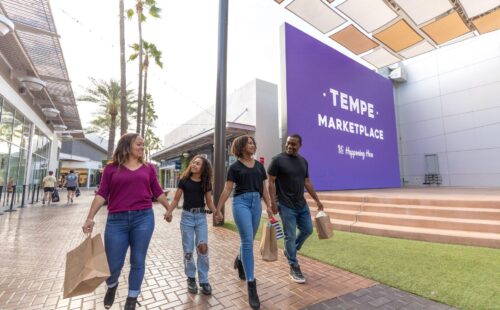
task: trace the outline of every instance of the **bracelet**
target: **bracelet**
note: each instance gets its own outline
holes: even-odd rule
[[[90,222],[95,223],[95,221],[91,219],[87,218],[86,221],[92,221]]]

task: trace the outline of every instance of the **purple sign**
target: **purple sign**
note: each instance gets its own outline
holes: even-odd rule
[[[286,91],[286,124],[288,134],[299,133],[303,139],[303,145],[300,152],[309,162],[309,173],[316,190],[359,189],[374,188],[400,187],[400,179],[393,95],[393,87],[390,81],[337,51],[285,23]]]

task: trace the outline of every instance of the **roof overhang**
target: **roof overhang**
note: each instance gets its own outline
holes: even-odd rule
[[[151,158],[156,161],[167,160],[181,156],[183,153],[209,145],[214,144],[214,127],[205,131],[199,133],[181,142],[172,145],[152,155]],[[226,127],[226,139],[229,140],[235,137],[246,134],[251,134],[255,133],[256,128],[253,126],[239,123],[227,122]]]
[[[377,68],[382,68],[398,62],[436,49],[446,45],[464,40],[482,34],[500,29],[500,0],[478,1],[474,0],[336,0],[273,0],[278,4],[310,25],[341,46],[363,60]]]
[[[69,131],[81,130],[82,126],[59,40],[48,0],[19,1],[15,0],[0,0],[0,14],[4,15],[15,24],[15,30],[11,33],[0,37],[0,56],[7,64],[11,72],[10,80],[17,80],[18,86],[23,86],[20,81],[20,77],[26,76],[38,79],[46,83],[41,91],[26,90],[25,100],[31,103],[36,113],[43,119],[55,125],[65,125]],[[56,117],[47,117],[42,113],[42,108],[55,108],[61,113]],[[71,133],[74,138],[84,138],[83,133]]]
[[[59,159],[62,161],[68,161],[83,162],[87,162],[91,161],[91,159],[86,157],[78,156],[70,154],[63,153],[59,153]]]

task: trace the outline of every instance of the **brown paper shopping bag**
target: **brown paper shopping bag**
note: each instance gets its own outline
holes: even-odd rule
[[[64,284],[64,293],[63,297],[66,298],[86,294],[92,292],[103,282],[110,276],[110,273],[101,235],[98,234],[93,237],[87,237],[79,246],[67,253],[66,262],[66,266]]]
[[[319,211],[315,218],[315,222],[319,240],[320,239],[328,239],[332,237],[333,235],[333,226],[327,213],[323,212],[324,211]]]
[[[263,226],[260,247],[260,251],[263,260],[268,261],[276,261],[278,258],[278,249],[277,245],[276,232],[274,227],[269,223]]]

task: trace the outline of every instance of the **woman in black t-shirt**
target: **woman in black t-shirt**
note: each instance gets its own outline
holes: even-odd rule
[[[236,258],[234,265],[238,270],[240,279],[247,280],[249,304],[253,309],[259,309],[261,304],[258,297],[254,275],[253,241],[259,226],[262,211],[261,200],[263,198],[266,205],[268,214],[272,214],[270,200],[268,190],[264,183],[267,178],[265,170],[262,164],[252,158],[256,150],[256,144],[254,138],[247,135],[236,138],[233,142],[231,151],[239,159],[230,166],[227,175],[227,180],[223,191],[220,197],[217,208],[217,217],[223,217],[220,211],[228,198],[235,184],[236,186],[232,206],[233,216],[237,226],[240,237],[240,253]]]
[[[182,234],[182,241],[184,256],[185,273],[187,277],[188,292],[196,294],[198,290],[195,277],[198,270],[199,282],[202,293],[206,295],[211,295],[212,289],[208,281],[209,262],[208,253],[208,229],[205,208],[205,201],[211,212],[216,212],[216,210],[211,196],[212,190],[211,180],[212,176],[212,170],[210,164],[207,159],[200,155],[196,155],[191,161],[188,167],[181,177],[178,186],[170,211],[165,214],[165,220],[171,221],[172,212],[177,206],[182,195],[184,194],[184,198],[183,209],[181,217],[180,227]],[[195,241],[197,249],[197,263],[195,264],[193,256]]]

